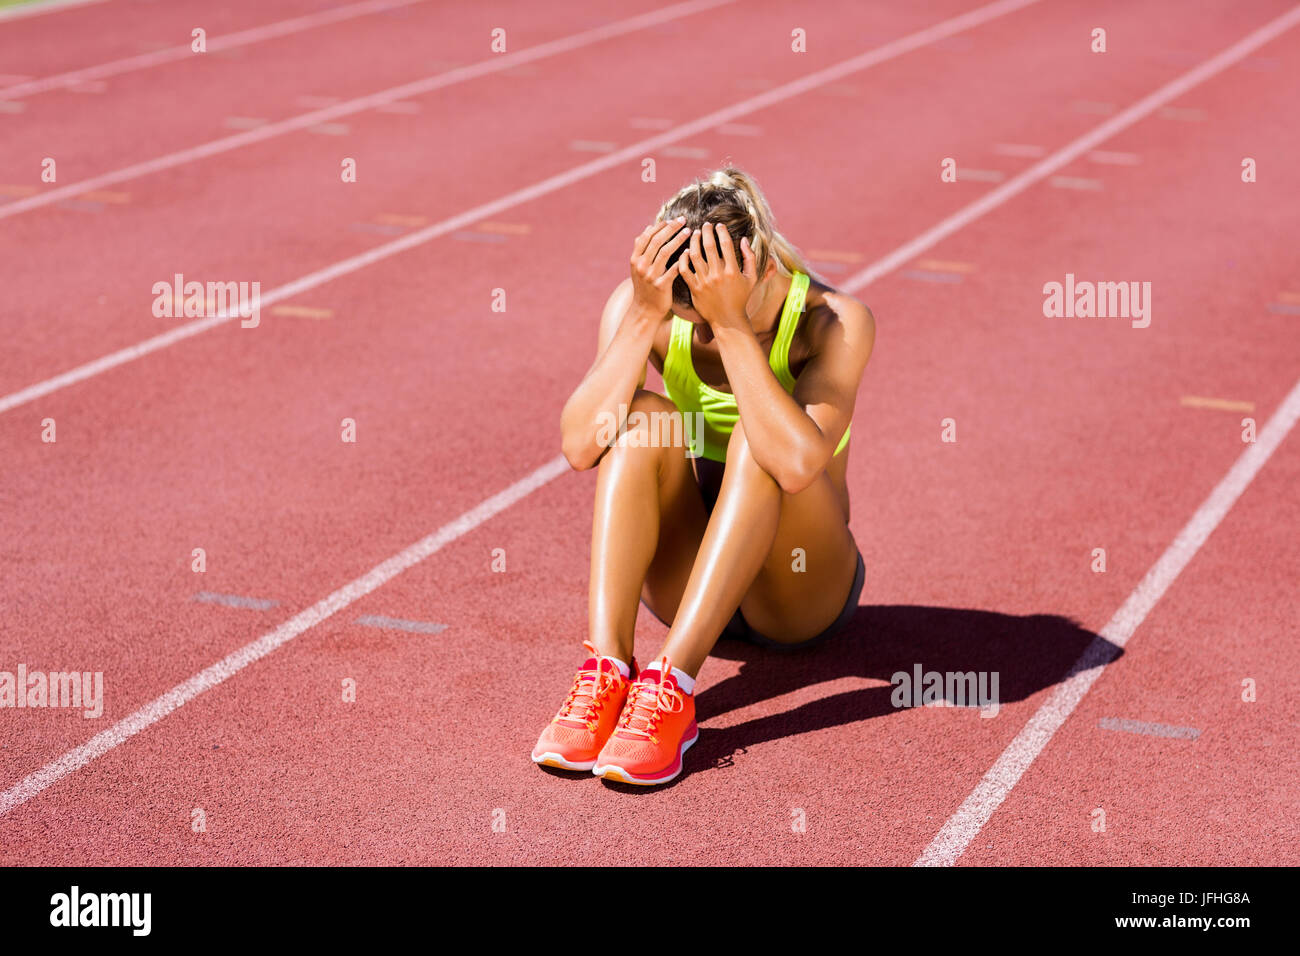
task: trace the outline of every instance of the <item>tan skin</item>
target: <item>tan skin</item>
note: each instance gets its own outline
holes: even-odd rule
[[[589,597],[589,637],[599,653],[630,661],[639,599],[671,626],[660,656],[695,677],[737,606],[753,629],[777,641],[796,643],[817,635],[837,618],[851,589],[858,551],[848,527],[849,501],[845,477],[849,449],[833,454],[851,419],[858,387],[874,343],[874,320],[869,310],[851,297],[813,282],[790,352],[790,367],[798,382],[793,395],[786,392],[767,363],[791,279],[769,261],[760,277],[746,238],[736,246],[724,228],[708,223],[690,235],[675,221],[653,223],[635,240],[630,275],[610,295],[602,316],[596,361],[566,404],[561,421],[564,454],[576,470],[598,466]],[[657,447],[650,441],[624,438],[603,447],[600,442],[602,418],[622,411],[675,412],[670,400],[644,389],[647,361],[662,371],[674,313],[694,323],[693,364],[705,384],[735,393],[741,418],[732,434],[714,511],[706,512],[695,464],[684,447]],[[680,273],[691,289],[694,309],[672,305],[671,286]],[[801,574],[792,569],[792,550],[803,548],[807,566]],[[688,251],[670,268],[667,259],[688,241]]]

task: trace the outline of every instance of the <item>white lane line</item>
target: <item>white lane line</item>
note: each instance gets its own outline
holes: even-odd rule
[[[605,141],[579,140],[570,141],[569,149],[574,151],[583,152],[608,153],[613,152],[617,147],[616,143]]]
[[[382,629],[390,629],[406,631],[413,633],[437,634],[447,629],[447,625],[439,623],[400,619],[379,615],[363,615],[354,622],[358,625]]]
[[[1087,191],[1100,191],[1104,189],[1104,185],[1100,180],[1088,178],[1067,176],[1052,176],[1049,180],[1049,185],[1055,188],[1069,189]]]
[[[559,190],[630,161],[637,161],[659,148],[794,97],[818,85],[889,60],[955,32],[972,28],[995,18],[1033,4],[1040,0],[1000,0],[891,42],[848,60],[791,82],[586,163],[322,269],[261,295],[262,307],[296,295],[504,211]],[[238,314],[219,314],[196,320],[0,398],[0,414],[238,318]]]
[[[958,273],[932,271],[916,269],[899,272],[900,277],[935,283],[944,283],[948,284],[959,283],[963,281],[962,275]]]
[[[1205,110],[1197,108],[1184,108],[1168,107],[1160,112],[1161,118],[1185,121],[1203,121],[1208,118],[1208,114]]]
[[[215,604],[242,609],[263,610],[271,610],[280,603],[275,600],[254,598],[237,595],[223,594],[205,591],[200,591],[193,596],[192,600],[197,602]]]
[[[1044,702],[914,863],[918,866],[943,866],[955,863],[1067,719],[1114,656],[1115,648],[1122,648],[1235,503],[1238,498],[1300,418],[1300,384],[1299,380],[1264,428],[1246,449],[1120,608]]]
[[[1050,176],[1082,155],[1151,114],[1165,104],[1228,68],[1252,52],[1300,22],[1300,5],[1283,14],[1199,66],[1176,78],[1121,112],[972,202],[905,245],[879,260],[847,281],[843,287],[844,291],[855,292],[931,248],[948,236],[1002,205],[1032,185]]]
[[[661,150],[664,155],[675,158],[683,158],[700,159],[707,158],[710,154],[708,149],[702,147],[682,146],[666,146]]]
[[[1045,155],[1047,151],[1044,147],[1030,144],[996,144],[993,148],[994,153],[1001,155],[1036,158]]]
[[[509,506],[570,469],[563,456],[558,456],[517,482],[344,586],[274,629],[217,662],[112,725],[83,744],[26,777],[0,795],[0,817],[35,796],[44,789],[120,745],[201,694],[217,686],[260,659],[349,606],[460,537],[466,535]]]
[[[0,817],[54,783],[130,739],[198,695],[215,686],[380,586],[568,470],[568,463],[560,456],[414,545],[386,561],[277,628],[172,689],[77,748],[62,755],[0,795]],[[790,85],[797,93],[807,88],[816,75],[836,76],[851,63],[873,64],[911,49],[920,37],[949,35],[944,30],[965,29],[1038,0],[1001,0],[912,35]],[[725,116],[708,124],[709,116],[679,129],[668,141],[690,135],[759,107],[732,107],[710,117]],[[780,87],[755,99],[765,105],[783,99]],[[592,166],[607,167],[607,158],[538,185],[564,179]],[[205,328],[233,318],[222,315],[197,323]],[[179,339],[203,329],[177,330],[168,334]]]
[[[397,101],[399,102],[387,103],[376,107],[376,112],[407,115],[413,115],[418,113],[422,110],[419,103],[407,101]]]
[[[296,98],[295,103],[298,107],[309,109],[316,109],[334,105],[342,101],[341,97],[333,96],[309,95],[304,95]]]
[[[38,2],[7,8],[0,10],[0,21],[20,19],[57,12],[68,8],[105,2],[105,0],[38,0]]]
[[[503,70],[523,62],[542,59],[645,28],[656,23],[736,2],[732,0],[690,0],[672,6],[518,51],[421,79],[413,82],[288,118],[257,129],[225,137],[40,193],[28,199],[0,206],[0,220],[44,206],[84,191],[138,178],[314,126]]]
[[[216,685],[373,590],[564,472],[568,465],[561,456],[534,473],[334,593],[276,629],[173,689],[76,749],[70,751],[0,795],[0,816],[31,798],[56,781],[126,741],[204,691]],[[1157,563],[1106,628],[1079,659],[1051,699],[1074,697],[1067,709],[1056,708],[1059,720],[1045,732],[1027,726],[1016,739],[1028,736],[1039,744],[995,801],[974,813],[979,822],[950,854],[954,862],[1089,687],[1111,657],[1116,643],[1121,647],[1263,465],[1300,416],[1300,385],[1298,381],[1281,407]],[[1299,6],[1230,49],[1234,50],[1273,28],[1276,36],[1300,19]],[[960,830],[960,809],[930,845],[933,850],[947,832]],[[874,266],[858,276],[861,286],[880,274]],[[916,863],[945,861],[944,849],[940,845],[934,860],[928,860],[929,850]],[[1028,3],[994,4],[974,13],[1000,6],[1015,9]],[[1050,701],[1029,722],[1033,725],[1049,709]],[[980,792],[979,787],[963,805],[964,809]],[[693,123],[682,136],[699,131]],[[1002,757],[985,779],[998,769]],[[226,321],[224,316],[204,322]],[[880,263],[895,259],[893,253]]]
[[[206,43],[207,53],[214,53],[397,7],[406,6],[426,0],[368,0],[225,35],[208,36]],[[0,99],[23,97],[69,86],[83,81],[118,75],[162,64],[202,56],[192,51],[190,44],[186,43],[97,65],[32,80],[0,89]]]
[[[1243,453],[1056,688],[914,862],[918,866],[943,866],[955,863],[1080,702],[1118,648],[1122,648],[1300,418],[1300,385],[1298,381],[1268,423]],[[1300,6],[1296,6],[1211,59],[1168,84],[990,194],[1006,193],[998,203],[1036,181],[1205,80],[1218,74],[1300,22]],[[957,215],[967,223],[986,210],[977,202]]]
[[[1201,730],[1197,728],[1173,726],[1160,723],[1135,720],[1126,718],[1112,718],[1107,717],[1099,719],[1098,726],[1102,729],[1169,738],[1197,740],[1201,734]]]
[[[1114,113],[1117,108],[1115,104],[1102,102],[1090,101],[1078,101],[1073,104],[1073,108],[1078,112],[1108,115]]]
[[[1090,152],[1087,157],[1089,161],[1100,164],[1127,166],[1134,166],[1140,164],[1142,158],[1137,154],[1128,152],[1104,151],[1099,151]]]

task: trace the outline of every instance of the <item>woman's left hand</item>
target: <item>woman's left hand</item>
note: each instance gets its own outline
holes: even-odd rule
[[[690,289],[695,310],[714,328],[750,328],[746,306],[757,280],[755,257],[746,237],[741,239],[739,263],[733,242],[724,226],[705,223],[702,229],[692,234],[689,247],[679,259],[679,271]]]

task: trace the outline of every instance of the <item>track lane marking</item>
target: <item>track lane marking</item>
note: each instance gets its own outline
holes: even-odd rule
[[[51,13],[60,12],[68,8],[101,3],[106,0],[40,0],[38,2],[20,6],[10,7],[0,10],[0,22],[27,18]]]
[[[1181,396],[1180,405],[1184,407],[1246,412],[1254,412],[1256,403],[1250,401],[1232,400],[1198,396]]]
[[[1061,176],[1052,176],[1049,180],[1049,185],[1056,188],[1090,191],[1100,191],[1104,188],[1103,183],[1099,180],[1081,177]]]
[[[1138,154],[1127,152],[1098,150],[1088,154],[1088,160],[1097,164],[1127,166],[1140,165],[1141,158]]]
[[[995,154],[1010,156],[1037,158],[1046,154],[1047,150],[1041,146],[1029,144],[1004,144],[997,144],[992,148]]]
[[[214,604],[236,608],[258,610],[269,610],[278,606],[279,602],[275,600],[254,598],[245,596],[224,594],[205,591],[201,591],[192,596],[192,600],[196,602]]]
[[[52,784],[122,744],[204,692],[215,687],[303,633],[340,612],[405,571],[476,528],[517,501],[569,470],[568,462],[559,455],[520,480],[409,547],[371,569],[271,631],[234,652],[136,710],[107,729],[16,783],[0,795],[0,817],[32,798]]]
[[[1300,384],[1298,380],[1254,442],[1250,444],[1072,668],[994,763],[913,864],[917,866],[943,866],[955,863],[1075,708],[1110,661],[1113,650],[1123,646],[1216,527],[1300,417]],[[1300,23],[1300,6],[1295,6],[1215,56],[1167,84],[954,215],[909,245],[915,255],[1034,183],[1208,79],[1226,70],[1255,50]],[[871,269],[861,275],[870,278]]]
[[[320,320],[333,317],[334,313],[331,309],[298,305],[287,304],[273,307],[270,311],[272,316],[300,317]]]
[[[967,274],[973,272],[975,268],[974,264],[968,262],[930,259],[924,259],[916,263],[917,267],[924,270],[940,272],[951,272]]]
[[[1003,204],[1032,185],[1046,178],[1087,152],[1146,117],[1169,101],[1231,66],[1243,57],[1300,22],[1300,5],[1250,34],[1229,48],[1159,88],[1139,101],[970,203],[913,240],[884,257],[850,279],[843,287],[844,291],[855,292],[927,251],[945,238]]]
[[[447,629],[447,624],[393,618],[380,615],[364,615],[356,619],[355,624],[363,626],[381,629],[400,630],[413,633],[438,634]]]
[[[920,866],[952,865],[974,839],[1090,689],[1118,649],[1122,648],[1227,514],[1300,417],[1300,384],[1298,380],[1253,444],[1249,444],[1132,593],[1013,740],[913,865]]]
[[[559,456],[502,492],[327,597],[268,634],[223,659],[0,794],[0,817],[52,784],[129,739],[206,690],[210,689],[370,592],[569,469],[567,462]],[[954,862],[1098,676],[1116,646],[1123,644],[1204,542],[1300,417],[1300,385],[1298,381],[1277,412],[1240,458],[1103,631],[1084,652],[1048,702],[1043,705],[1000,758],[999,764],[1026,734],[1038,745],[991,807],[985,799],[977,814],[983,818],[962,840],[949,862]],[[1300,19],[1298,6],[1197,69],[1172,82],[1114,119],[941,223],[855,277],[859,288],[883,274],[882,266],[906,251],[908,258],[1010,198],[1060,165],[1051,165],[1084,140],[1091,146],[1146,114],[1138,114],[1096,140],[1097,131],[1114,126],[1145,103],[1159,99],[1164,92],[1196,75],[1193,85],[1225,67],[1208,72],[1206,68],[1256,40],[1255,47],[1272,38],[1256,39],[1273,29],[1276,36]],[[916,864],[937,862],[926,858],[962,814],[958,809]],[[207,327],[232,317],[220,316],[197,324]],[[1067,707],[1051,706],[1059,698],[1072,698]],[[695,132],[695,124],[689,124],[676,138]],[[1028,3],[991,4],[1016,9]],[[988,201],[994,194],[1002,195],[995,204]],[[981,792],[978,787],[962,808]],[[1041,166],[1048,171],[1031,177]],[[999,768],[996,763],[984,780]],[[604,161],[587,165],[605,167]]]
[[[560,455],[505,490],[346,585],[278,627],[188,679],[78,747],[70,750],[0,794],[0,818],[68,775],[115,748],[190,701],[351,604],[569,470],[568,462]],[[854,58],[714,113],[647,142],[671,142],[816,87],[818,77],[832,77],[871,66],[957,31],[967,29],[1032,4],[1039,0],[1001,0],[912,34]],[[76,374],[100,365],[102,371],[235,318],[222,314],[181,328],[0,400],[0,413],[36,397],[34,389],[62,380],[58,388],[97,373]],[[517,204],[545,186],[549,192],[614,165],[607,157],[554,177],[423,231],[431,238],[467,222],[477,220]],[[347,261],[357,268],[415,244],[411,236]],[[295,282],[271,293],[281,299],[321,282],[307,286]],[[636,156],[639,144],[623,152],[629,157]]]
[[[958,273],[917,269],[908,269],[899,273],[900,277],[921,281],[944,284],[955,284],[963,281],[962,275]]]
[[[1016,10],[1036,4],[1041,0],[1000,0],[887,43],[848,60],[797,79],[620,150],[585,163],[447,219],[335,263],[263,294],[260,301],[264,306],[286,299],[449,233],[463,239],[470,234],[461,231],[476,222],[564,188],[629,161],[638,160],[658,148],[792,98],[840,76],[851,74],[897,57],[959,31],[972,28]],[[0,398],[0,414],[239,318],[238,314],[221,313],[180,326]]]
[[[0,206],[0,220],[79,194],[84,191],[135,179],[345,117],[506,69],[518,63],[545,58],[638,30],[663,21],[732,3],[737,0],[690,0],[682,3],[551,41],[513,53],[495,55],[490,59],[288,118],[128,166],[75,183],[45,191],[33,197]]]
[[[427,0],[368,0],[361,2],[285,20],[224,35],[209,36],[206,42],[207,53],[217,53],[236,47],[258,42],[373,13],[423,2]],[[199,56],[186,43],[75,70],[23,82],[0,89],[0,99],[13,99],[67,87],[89,80],[112,76]]]
[[[1202,732],[1197,728],[1173,726],[1159,723],[1135,720],[1126,718],[1111,718],[1107,717],[1099,719],[1098,726],[1102,729],[1160,737],[1184,739],[1198,739]]]

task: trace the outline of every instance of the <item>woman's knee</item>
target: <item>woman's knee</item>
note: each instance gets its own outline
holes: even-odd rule
[[[643,389],[638,389],[627,407],[627,413],[617,435],[608,444],[608,448],[602,459],[602,466],[609,468],[616,462],[626,463],[635,468],[651,467],[657,470],[662,480],[686,467],[685,449],[688,444],[681,435],[683,427],[681,413],[671,400],[662,395]]]
[[[665,448],[684,447],[682,415],[672,401],[664,396],[644,389],[637,389],[627,408],[627,413],[617,436],[610,444],[610,449],[649,449],[657,452]]]

